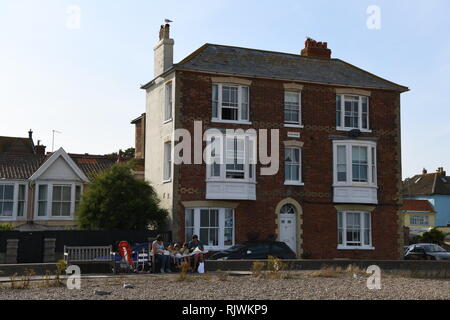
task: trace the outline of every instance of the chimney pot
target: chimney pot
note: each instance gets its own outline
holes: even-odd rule
[[[29,135],[29,139],[32,139],[33,131],[30,129],[28,133]]]
[[[423,174],[427,174],[427,171],[424,167],[422,173]]]

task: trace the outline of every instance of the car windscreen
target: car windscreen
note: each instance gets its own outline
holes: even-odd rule
[[[423,245],[419,247],[425,248],[423,249],[427,252],[446,252],[446,250],[441,247],[437,245]]]

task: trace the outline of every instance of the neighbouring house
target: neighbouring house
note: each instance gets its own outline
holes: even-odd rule
[[[0,137],[0,223],[10,223],[20,231],[75,228],[76,224],[74,214],[82,195],[87,189],[90,181],[103,171],[111,167],[116,161],[113,157],[84,154],[69,154],[62,148],[52,153],[45,153],[45,146],[33,143],[32,131],[30,130],[28,138],[6,137]]]
[[[404,218],[404,226],[409,228],[409,235],[421,235],[435,227],[436,227],[436,213],[431,203],[427,200],[421,200],[403,199],[403,205],[401,211],[403,212]]]
[[[146,116],[144,112],[142,115],[132,121],[131,124],[135,124],[135,156],[133,160],[134,168],[133,170],[135,177],[144,180],[145,178],[145,124]]]
[[[450,177],[445,175],[447,174],[441,166],[436,172],[430,173],[425,169],[419,174],[407,179],[403,183],[403,188],[402,192],[405,199],[429,200],[436,212],[436,226],[441,227],[445,227],[450,226]]]
[[[333,58],[327,44],[308,39],[300,54],[283,53],[214,44],[205,44],[177,64],[173,63],[174,40],[170,38],[170,25],[163,25],[160,30],[159,41],[154,49],[154,79],[141,87],[146,91],[146,113],[139,120],[146,133],[135,141],[145,141],[145,179],[153,185],[170,214],[170,224],[175,238],[182,242],[197,233],[210,251],[225,249],[248,240],[278,239],[287,243],[297,254],[317,259],[341,258],[400,259],[403,248],[403,215],[400,210],[401,204],[400,93],[407,92],[408,88],[383,79],[339,59]],[[263,148],[255,142],[249,129],[267,130],[268,148],[274,157],[271,163],[262,161]],[[241,136],[226,136],[226,129],[248,130]],[[178,150],[181,141],[190,146],[190,150]],[[205,151],[206,162],[202,158],[198,150]],[[188,161],[176,162],[178,156]],[[268,175],[273,165],[277,170]],[[210,129],[215,129],[215,135],[210,135]],[[265,140],[260,133],[259,141]]]

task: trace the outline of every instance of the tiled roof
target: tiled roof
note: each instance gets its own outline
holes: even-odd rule
[[[7,137],[1,136],[0,139],[0,153],[4,152],[19,153],[34,153],[34,148],[32,139],[28,138],[12,137]]]
[[[44,155],[37,155],[30,153],[16,153],[0,152],[0,179],[28,179],[42,164],[47,157]]]
[[[435,212],[434,208],[428,200],[416,200],[404,199],[403,201],[403,205],[401,209],[403,211],[410,211],[429,212]]]
[[[301,56],[300,54],[292,54],[212,44],[206,44],[179,63],[174,65],[173,70],[190,70],[251,77],[258,77],[307,82],[365,88],[392,90],[401,92],[408,91],[408,88],[383,79],[364,70],[358,68],[339,59],[321,59]],[[151,82],[142,88],[145,88],[154,82]]]
[[[13,153],[5,152],[0,152],[0,179],[29,179],[37,169],[48,159],[51,154],[43,155]],[[116,163],[116,159],[108,156],[90,155],[68,154],[91,181],[94,178],[100,173],[110,168],[114,164]]]
[[[450,177],[440,173],[436,172],[436,173],[416,175],[413,177],[408,179],[403,182],[403,188],[402,192],[404,197],[413,196],[436,195],[450,195]]]
[[[68,154],[91,181],[94,178],[99,174],[104,171],[109,169],[113,165],[117,162],[117,159],[109,156],[97,155],[88,155],[72,154]]]

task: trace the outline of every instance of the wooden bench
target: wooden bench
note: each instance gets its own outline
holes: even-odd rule
[[[86,263],[105,262],[114,262],[115,259],[112,250],[112,246],[72,246],[64,246],[64,259],[67,263],[82,262]]]

